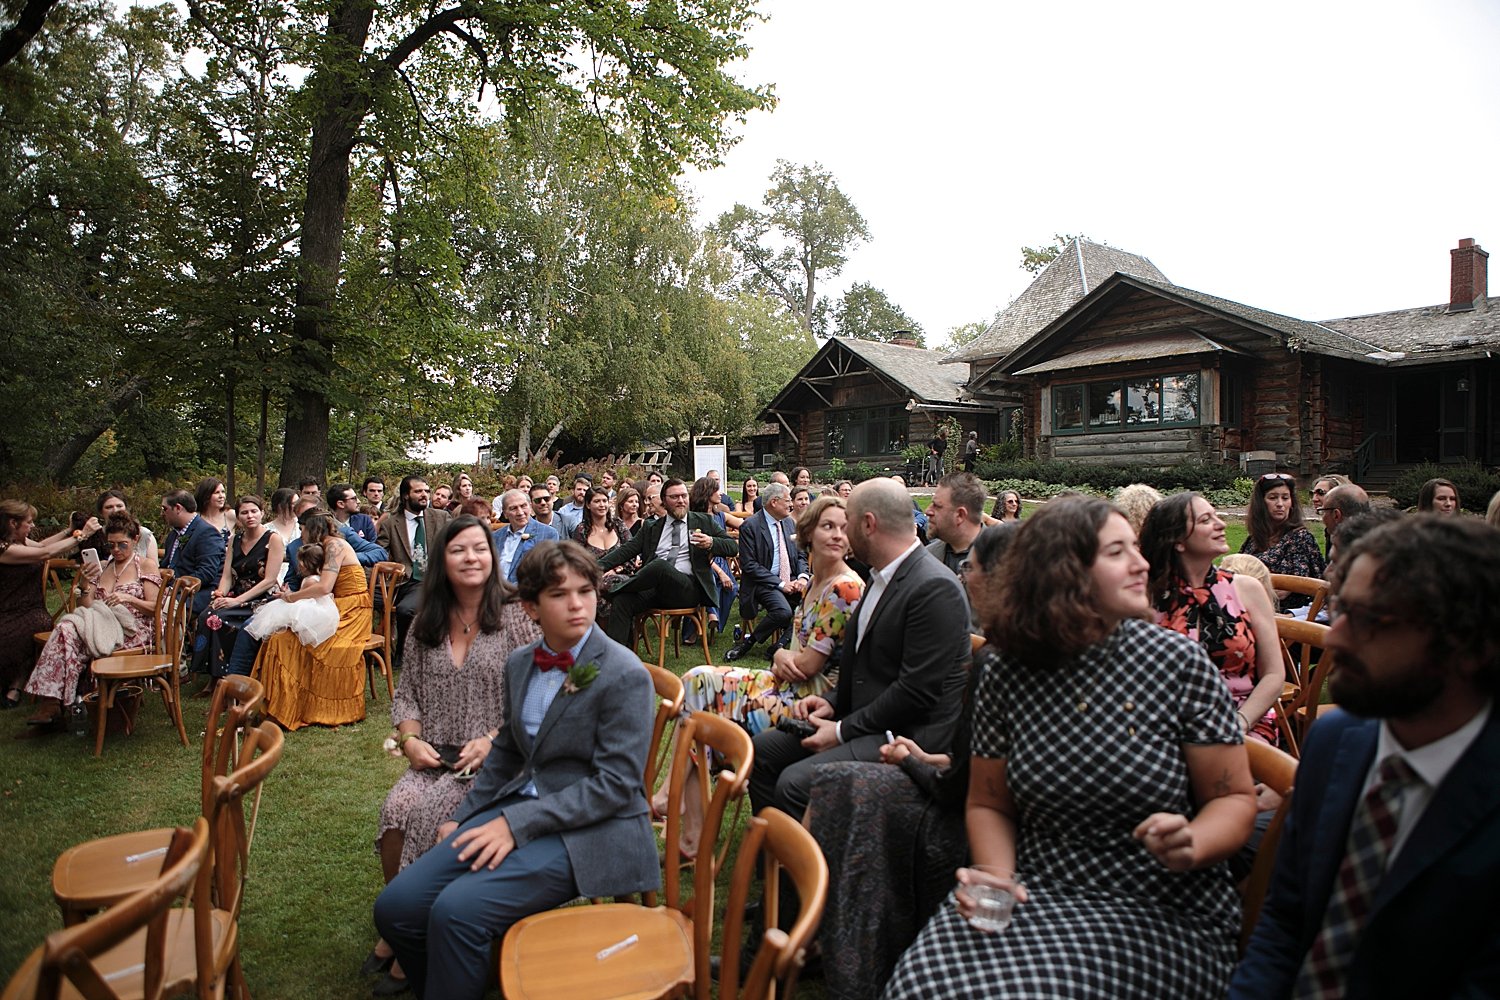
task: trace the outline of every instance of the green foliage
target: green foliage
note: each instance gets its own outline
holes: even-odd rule
[[[818,346],[811,332],[772,298],[753,292],[741,292],[727,299],[725,318],[730,332],[747,356],[755,408],[762,408],[771,401],[816,353]]]
[[[925,336],[922,326],[889,298],[884,291],[867,282],[857,282],[846,291],[834,313],[835,333],[839,336],[875,341],[888,342],[898,338],[915,340],[918,346],[925,346]]]
[[[1431,479],[1440,478],[1450,480],[1457,490],[1462,508],[1482,515],[1486,512],[1489,501],[1500,489],[1500,472],[1488,470],[1476,464],[1467,463],[1454,465],[1424,464],[1402,474],[1389,490],[1390,497],[1401,507],[1415,507],[1423,484]]]
[[[1106,466],[1078,464],[1053,460],[1020,459],[1006,462],[989,461],[987,455],[977,466],[977,475],[986,480],[1021,479],[1072,487],[1089,486],[1096,490],[1105,492],[1137,482],[1150,485],[1165,493],[1187,490],[1206,491],[1233,488],[1238,473],[1233,467],[1209,464],[1184,463],[1165,468],[1136,465]]]
[[[1054,240],[1053,244],[1034,247],[1022,246],[1020,268],[1034,275],[1039,273],[1050,263],[1057,258],[1068,245],[1075,240],[1090,240],[1085,234],[1070,234],[1054,233]]]
[[[891,469],[883,467],[877,467],[865,461],[861,461],[854,466],[851,474],[847,478],[856,483],[871,479],[891,475]]]
[[[852,480],[849,468],[846,462],[842,458],[836,457],[830,460],[828,467],[827,475],[830,483],[848,479]]]

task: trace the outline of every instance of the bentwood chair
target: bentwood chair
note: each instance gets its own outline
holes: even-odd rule
[[[83,997],[92,1000],[127,997],[155,1000],[181,991],[173,986],[193,980],[197,969],[190,926],[186,940],[188,947],[170,948],[174,939],[181,936],[183,910],[171,908],[174,902],[203,880],[209,852],[209,822],[200,816],[192,830],[179,828],[171,830],[163,862],[142,887],[97,918],[50,934],[42,946],[32,953],[6,988],[2,1000],[60,1000],[64,997]]]
[[[379,618],[374,620],[372,633],[366,640],[363,651],[371,699],[377,700],[375,677],[377,670],[384,678],[390,700],[394,698],[392,671],[393,658],[395,590],[407,572],[402,564],[389,561],[376,562],[371,573],[371,589],[381,608]]]
[[[44,600],[56,606],[50,613],[54,625],[62,615],[75,610],[76,602],[73,593],[75,580],[80,578],[78,562],[67,559],[50,558],[46,561],[43,580],[43,592]],[[51,635],[51,630],[34,632],[34,639],[39,650],[44,647]]]
[[[149,882],[160,868],[156,862],[164,852],[173,832],[167,827],[103,837],[73,846],[59,855],[52,872],[52,889],[66,927],[74,925],[93,912],[114,905]],[[200,799],[202,814],[209,817],[213,808],[214,778],[228,776],[238,766],[242,730],[258,719],[264,705],[262,684],[246,676],[228,675],[216,685],[202,743]]]
[[[1257,848],[1251,871],[1241,886],[1242,904],[1242,927],[1239,945],[1243,953],[1261,911],[1270,882],[1282,828],[1290,803],[1298,761],[1287,753],[1253,739],[1246,741],[1245,745],[1249,758],[1252,778],[1259,783],[1263,783],[1282,797],[1282,803],[1277,809]]]
[[[733,721],[699,711],[680,724],[669,780],[669,802],[666,822],[663,906],[647,906],[620,902],[558,909],[536,914],[513,925],[503,940],[500,961],[501,993],[510,1000],[609,996],[620,997],[710,997],[709,957],[713,933],[716,866],[706,860],[714,857],[728,804],[745,793],[753,763],[753,745],[747,733]],[[697,861],[693,864],[692,898],[684,897],[681,870],[677,862],[685,784],[689,780],[699,781],[706,805]],[[718,753],[726,765],[713,782],[707,768],[688,766],[692,755],[707,761],[710,751]],[[618,953],[595,961],[596,955],[632,934],[638,939]]]
[[[644,778],[644,790],[648,801],[652,798],[663,771],[672,755],[672,742],[667,731],[680,716],[685,696],[685,689],[680,677],[665,668],[642,661],[642,665],[651,674],[657,702],[650,746]]]
[[[646,630],[648,624],[654,624],[658,646],[657,666],[665,667],[666,643],[669,633],[673,636],[674,655],[681,656],[681,632],[683,620],[691,619],[696,623],[700,642],[703,650],[705,664],[712,663],[707,627],[708,623],[706,610],[702,606],[690,608],[649,610],[637,616],[633,626],[633,635],[637,643],[646,636],[649,650],[649,639]]]
[[[1329,590],[1327,581],[1315,578],[1284,574],[1271,574],[1272,589],[1308,596],[1312,599],[1307,612],[1306,621],[1314,621],[1322,610],[1328,598]]]
[[[156,651],[149,655],[119,655],[94,660],[90,667],[97,686],[91,697],[95,700],[96,756],[101,756],[110,710],[120,703],[121,695],[142,695],[146,686],[153,686],[159,691],[184,748],[188,746],[181,710],[180,671],[188,619],[193,599],[201,583],[195,577],[182,577],[174,580],[158,616],[163,625]],[[128,709],[125,713],[126,733],[133,731],[134,718]]]
[[[1317,623],[1278,617],[1276,623],[1288,680],[1277,703],[1278,728],[1289,751],[1295,756],[1300,756],[1300,742],[1319,712],[1323,687],[1334,658],[1324,650],[1329,627]]]

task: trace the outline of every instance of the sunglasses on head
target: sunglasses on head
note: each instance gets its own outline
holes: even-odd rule
[[[1278,480],[1292,481],[1295,478],[1290,474],[1275,472],[1263,474],[1260,478],[1261,481]]]

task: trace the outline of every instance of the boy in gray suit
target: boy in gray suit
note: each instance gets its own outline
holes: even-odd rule
[[[542,630],[543,639],[514,651],[506,663],[505,720],[472,790],[438,832],[439,843],[400,873],[375,901],[375,923],[390,943],[417,996],[462,1000],[482,998],[489,978],[490,945],[516,921],[581,896],[602,897],[656,889],[660,882],[659,862],[641,783],[653,720],[653,682],[633,653],[594,628],[600,573],[593,555],[576,543],[547,541],[529,551],[518,566],[517,583],[523,605]]]

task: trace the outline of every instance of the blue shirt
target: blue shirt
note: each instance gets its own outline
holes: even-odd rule
[[[764,510],[764,517],[770,527],[771,535],[771,559],[770,572],[774,575],[778,575],[780,570],[780,553],[781,545],[776,541],[779,537],[784,543],[784,537],[781,524],[774,518],[769,510]],[[789,567],[789,578],[791,572]]]
[[[534,742],[546,713],[567,679],[567,670],[553,670],[541,671],[534,664],[530,667],[533,677],[526,686],[526,694],[520,709],[520,718],[523,729]],[[591,627],[570,651],[576,665],[584,645],[592,634],[595,626]],[[538,797],[534,781],[528,781],[518,794],[532,798]],[[547,644],[544,639],[539,647],[549,653],[556,653]]]

